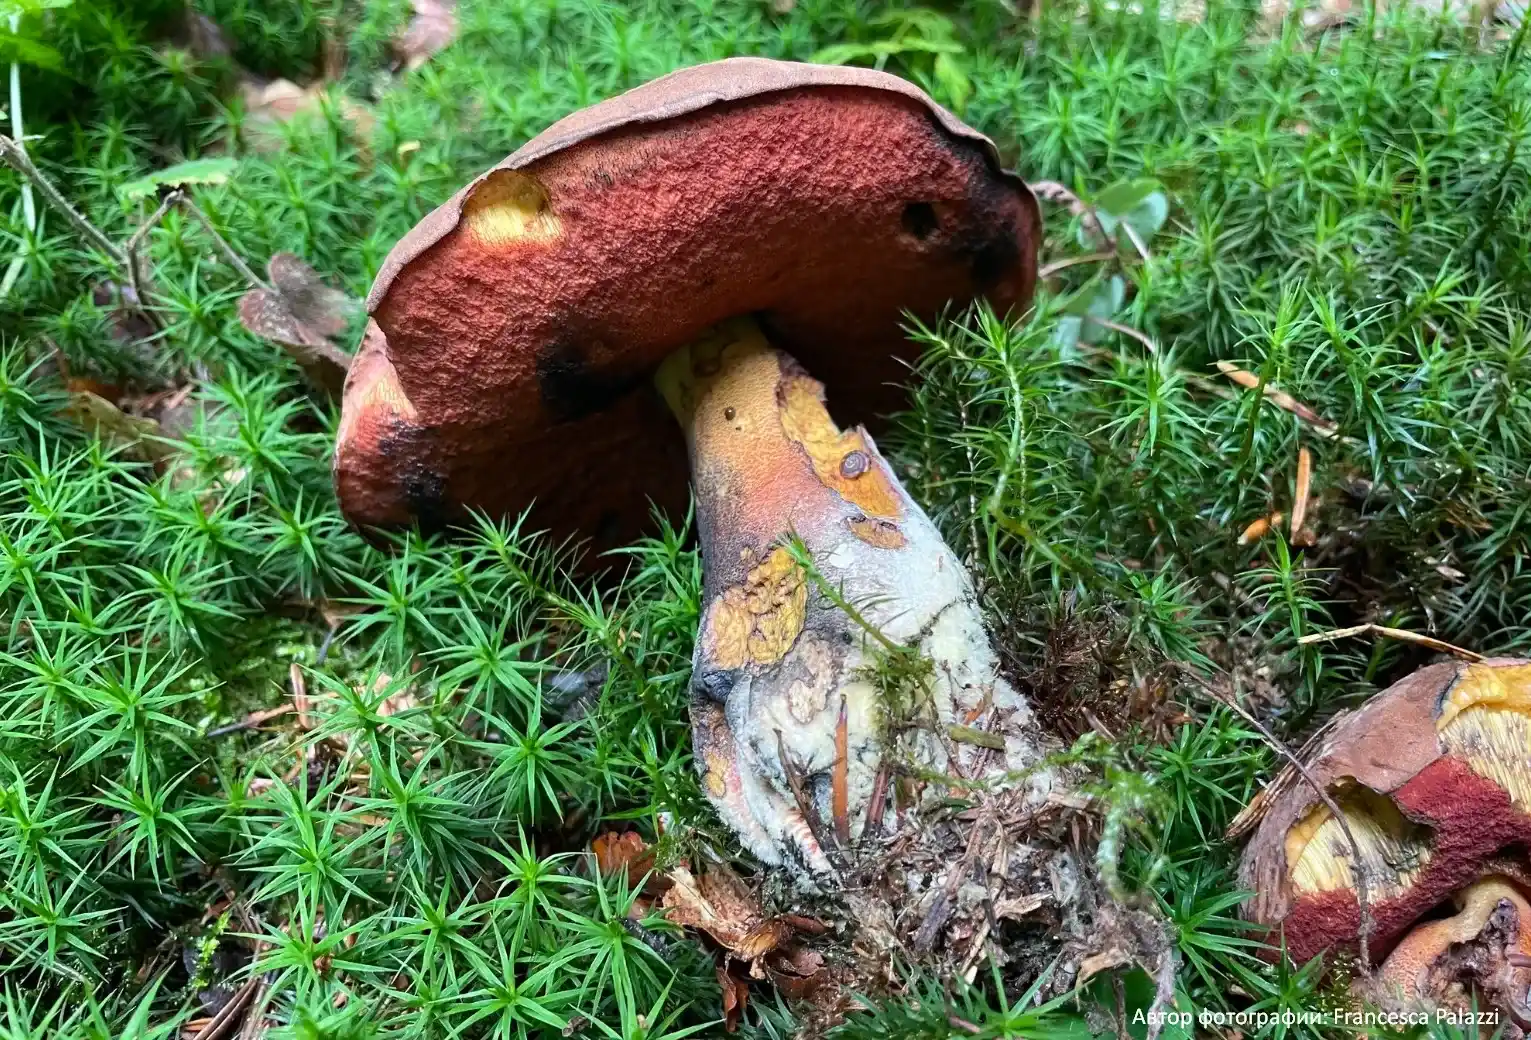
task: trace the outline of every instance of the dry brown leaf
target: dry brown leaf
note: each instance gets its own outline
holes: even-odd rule
[[[395,49],[409,70],[417,69],[438,52],[452,43],[457,34],[456,0],[411,0],[414,14],[404,31],[394,42]]]
[[[385,698],[378,707],[378,714],[384,717],[388,717],[418,708],[419,704],[416,689],[412,684]],[[386,689],[392,680],[386,673],[381,673],[373,685],[373,693]]]
[[[716,965],[717,978],[722,991],[723,1014],[726,1031],[731,1033],[735,1031],[748,999],[748,983],[734,976],[725,962]]]
[[[316,271],[292,253],[276,253],[268,263],[267,273],[273,287],[249,289],[239,301],[240,322],[253,334],[284,346],[317,386],[336,396],[341,392],[351,357],[328,338],[344,332],[359,303],[345,293],[327,286]]]
[[[1274,404],[1303,420],[1328,438],[1337,435],[1337,424],[1321,416],[1311,408],[1285,392],[1268,383],[1263,386],[1262,394]],[[1259,376],[1239,368],[1227,361],[1220,360],[1215,363],[1218,370],[1234,382],[1247,389],[1261,388],[1261,380]]]
[[[284,78],[268,82],[250,79],[241,83],[241,94],[246,112],[244,131],[252,148],[259,152],[279,151],[285,146],[280,126],[302,113],[320,111],[326,84],[321,82],[304,88]],[[377,120],[370,109],[343,96],[339,102],[340,113],[360,141],[369,140]]]
[[[660,901],[670,921],[705,932],[723,948],[741,959],[756,962],[792,936],[791,926],[779,919],[768,919],[757,902],[738,877],[726,866],[714,865],[698,879],[683,864],[670,871],[671,886]]]
[[[653,871],[655,859],[654,852],[637,832],[606,831],[591,841],[591,848],[596,857],[599,871],[604,876],[624,875],[629,885],[635,885]],[[669,887],[669,879],[662,876],[650,876],[644,887],[644,893],[656,897]]]

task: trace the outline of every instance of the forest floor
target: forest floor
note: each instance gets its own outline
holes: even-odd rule
[[[1335,974],[1262,960],[1265,936],[1242,921],[1230,822],[1282,763],[1232,700],[1290,745],[1436,655],[1428,646],[1365,635],[1316,643],[1303,637],[1368,622],[1427,635],[1485,654],[1531,653],[1531,64],[1523,29],[1466,27],[1456,13],[1341,5],[1294,12],[1215,2],[1176,12],[1092,2],[1026,15],[997,0],[908,9],[861,0],[292,0],[198,0],[190,17],[175,0],[20,2],[1,58],[22,63],[9,97],[9,132],[83,219],[73,224],[13,171],[0,172],[0,622],[0,1033],[7,1037],[424,1037],[792,1035],[798,1018],[781,987],[717,968],[716,946],[676,927],[619,866],[636,854],[659,875],[715,849],[752,888],[760,875],[707,808],[691,763],[686,701],[701,570],[686,516],[667,517],[592,584],[514,518],[488,518],[469,532],[368,545],[338,515],[329,474],[339,406],[237,305],[262,280],[331,286],[320,298],[344,351],[360,338],[360,302],[391,245],[438,202],[560,116],[680,66],[740,54],[882,65],[917,82],[982,132],[1045,198],[1044,284],[1033,312],[1006,320],[980,312],[911,332],[925,354],[879,444],[975,575],[1010,677],[1091,780],[1075,827],[1102,886],[1164,923],[1178,1007],[1304,1011],[1344,998]],[[837,1026],[841,1037],[1113,1034],[1114,978],[1129,1009],[1152,1001],[1154,965],[1124,963],[1074,995],[982,965],[969,981],[920,975]],[[1039,944],[1061,926],[1045,907],[1002,925],[1006,945]],[[1352,1032],[1275,1024],[1264,1035]]]

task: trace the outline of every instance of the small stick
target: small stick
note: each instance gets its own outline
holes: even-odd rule
[[[835,737],[836,758],[832,775],[831,798],[834,831],[837,843],[843,847],[848,847],[850,840],[850,828],[848,812],[848,727],[846,699],[842,693]]]
[[[179,202],[183,194],[179,188],[166,194],[158,207],[151,215],[131,236],[124,247],[124,252],[130,257],[134,257],[138,247],[147,235],[163,218],[170,208]]]
[[[191,198],[183,194],[180,202],[197,219],[213,238],[223,255],[250,285],[254,287],[270,290],[271,286],[254,273]]]
[[[153,213],[131,236],[124,247],[124,253],[127,259],[127,268],[129,284],[135,296],[135,302],[141,309],[145,296],[143,282],[142,259],[139,253],[139,247],[152,229],[157,226],[167,212],[179,201],[183,194],[180,188],[166,193],[159,206]]]
[[[274,718],[291,713],[296,709],[291,701],[275,707],[250,713],[242,720],[207,732],[205,736],[211,739],[255,728]]]
[[[886,762],[881,762],[874,778],[871,797],[868,804],[863,833],[863,837],[875,835],[881,828],[884,815],[889,773]]]
[[[1093,315],[1085,314],[1084,318],[1103,327],[1127,336],[1143,344],[1150,353],[1157,353],[1157,347],[1154,341],[1144,333],[1132,327]]]
[[[1203,684],[1214,697],[1232,709],[1254,728],[1269,745],[1296,770],[1315,792],[1336,821],[1350,846],[1354,868],[1352,872],[1356,882],[1356,891],[1360,920],[1358,931],[1359,957],[1363,972],[1369,973],[1371,969],[1368,939],[1375,926],[1371,911],[1368,883],[1359,844],[1343,813],[1328,792],[1313,776],[1297,755],[1292,752],[1262,723],[1232,697]]]
[[[289,683],[292,695],[292,705],[298,716],[298,723],[300,728],[305,731],[313,729],[313,721],[309,713],[309,700],[307,694],[306,685],[301,666],[296,662],[291,662],[289,670]]]
[[[60,212],[76,229],[102,251],[121,269],[127,270],[129,266],[127,256],[115,243],[69,203],[53,184],[36,168],[20,143],[0,133],[0,158],[30,182],[50,205]]]
[[[1119,220],[1118,225],[1128,238],[1143,261],[1147,262],[1151,259],[1150,254],[1146,245],[1137,232],[1127,220]]]
[[[1154,1000],[1147,1014],[1148,1022],[1146,1033],[1147,1040],[1157,1040],[1164,1023],[1164,1016],[1159,1013],[1172,1004],[1175,994],[1175,962],[1174,947],[1160,954],[1160,963],[1156,972],[1156,988]]]
[[[263,978],[259,973],[251,976],[229,1001],[207,1023],[193,1038],[193,1040],[220,1040],[237,1024],[242,1013],[254,995]]]
[[[1084,203],[1075,193],[1059,182],[1049,181],[1039,181],[1028,185],[1034,194],[1045,200],[1066,205],[1072,214],[1081,216],[1087,225],[1108,242],[1115,246],[1115,240],[1105,232],[1093,208]]]
[[[1311,454],[1308,447],[1299,447],[1297,463],[1295,496],[1287,539],[1295,543],[1302,532],[1307,512],[1311,483],[1312,463]]]
[[[1337,424],[1321,416],[1311,408],[1273,385],[1262,382],[1261,378],[1226,361],[1219,360],[1215,363],[1218,370],[1234,382],[1247,389],[1260,388],[1263,395],[1276,405],[1310,424],[1326,438],[1335,438],[1338,428]]]
[[[1043,266],[1038,273],[1038,279],[1044,279],[1062,270],[1081,264],[1097,262],[1113,259],[1118,254],[1110,252],[1096,252],[1062,259]]]
[[[1305,645],[1332,641],[1364,634],[1374,634],[1421,646],[1441,652],[1452,654],[1464,660],[1474,663],[1485,661],[1487,656],[1454,645],[1432,637],[1404,630],[1369,623],[1325,632],[1309,634],[1298,639],[1298,645]]]

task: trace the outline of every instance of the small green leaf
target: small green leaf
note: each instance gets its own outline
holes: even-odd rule
[[[1118,182],[1104,189],[1093,202],[1097,210],[1119,218],[1123,217],[1141,204],[1154,192],[1160,190],[1159,182],[1151,178],[1142,178],[1134,180]]]
[[[15,34],[0,35],[0,62],[26,65],[65,75],[70,75],[61,53],[52,47],[35,40]]]
[[[1083,316],[1109,320],[1118,313],[1125,302],[1126,292],[1126,281],[1121,275],[1113,275],[1108,281],[1100,286],[1089,300],[1083,311]],[[1092,344],[1099,342],[1110,331],[1096,321],[1084,320],[1081,329],[1081,338],[1084,342]]]
[[[221,184],[226,182],[237,166],[236,160],[229,157],[192,160],[173,165],[121,186],[118,191],[123,198],[131,201],[154,194],[160,187],[178,187],[195,184]]]
[[[1119,182],[1103,190],[1094,201],[1095,214],[1105,235],[1115,238],[1120,224],[1125,222],[1146,242],[1162,228],[1168,216],[1169,206],[1168,199],[1159,182],[1149,177],[1130,181]],[[1083,248],[1098,248],[1099,243],[1092,241],[1092,233],[1082,224],[1076,237]],[[1131,243],[1118,242],[1127,251],[1132,251]]]

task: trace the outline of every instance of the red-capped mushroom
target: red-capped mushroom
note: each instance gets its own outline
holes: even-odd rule
[[[690,457],[705,575],[705,612],[693,677],[695,752],[708,794],[744,843],[765,861],[826,870],[825,834],[853,840],[892,789],[877,774],[895,743],[922,768],[974,776],[1036,766],[1040,742],[1024,702],[999,676],[969,577],[861,427],[841,431],[826,411],[824,386],[860,415],[891,409],[911,346],[900,331],[907,314],[930,320],[950,303],[985,298],[1002,312],[1028,304],[1034,287],[1041,217],[1025,184],[1000,168],[993,146],[903,80],[869,70],[736,58],[675,73],[559,122],[427,216],[390,254],[368,300],[372,319],[347,385],[334,472],[343,511],[360,525],[447,524],[469,507],[503,515],[535,505],[538,525],[607,545],[638,532],[653,503],[683,506]],[[881,638],[915,646],[934,666],[910,727],[881,704],[867,674],[872,636],[813,588],[787,547],[794,535]],[[1032,769],[1029,784],[1042,791],[1052,774]]]
[[[1492,923],[1502,926],[1480,944],[1480,983],[1493,976],[1509,986],[1485,994],[1496,1000],[1519,984],[1519,1009],[1524,1011],[1524,971],[1504,958],[1522,953],[1531,868],[1531,661],[1494,659],[1477,663],[1440,663],[1413,673],[1334,725],[1306,764],[1311,783],[1289,769],[1271,790],[1266,811],[1244,855],[1240,881],[1255,892],[1245,912],[1258,922],[1279,927],[1290,957],[1299,963],[1327,950],[1358,951],[1362,913],[1356,873],[1365,871],[1372,957],[1387,957],[1378,979],[1412,998],[1443,998],[1444,981],[1467,962],[1452,949],[1477,940]],[[1344,817],[1344,827],[1314,788],[1321,785]],[[1456,908],[1445,921],[1433,918],[1453,904]]]

